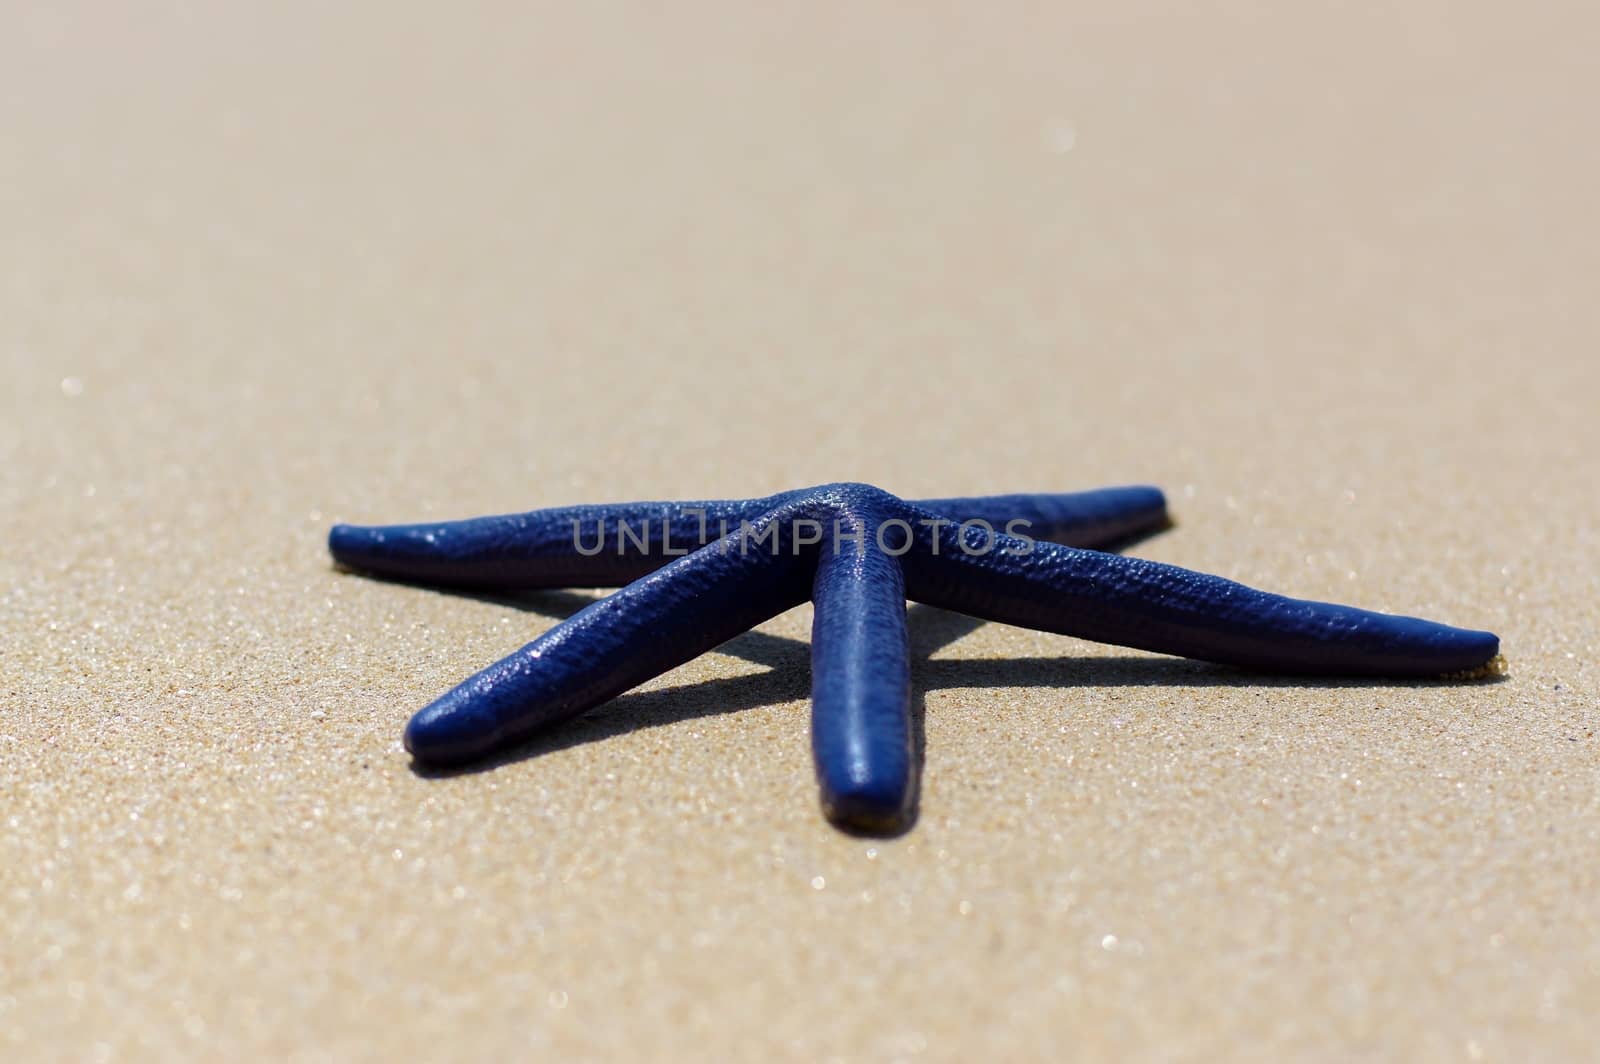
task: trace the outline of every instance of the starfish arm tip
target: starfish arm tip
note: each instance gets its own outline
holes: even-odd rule
[[[357,525],[340,523],[330,527],[327,539],[328,550],[337,568],[384,578],[428,582],[435,578],[445,553],[437,525]]]
[[[418,763],[431,766],[458,765],[479,759],[496,747],[501,740],[501,730],[496,720],[477,705],[464,684],[445,694],[416,713],[407,724],[403,740],[406,749]]]
[[[361,568],[361,560],[371,548],[373,530],[365,527],[346,524],[336,524],[330,528],[327,541],[330,554],[339,567],[349,570],[357,570]]]
[[[852,780],[823,780],[821,789],[823,810],[830,821],[842,827],[869,833],[894,832],[905,825],[910,810],[910,792],[904,780],[878,776]]]
[[[1455,628],[1440,625],[1448,630],[1441,640],[1441,652],[1451,658],[1440,672],[1441,677],[1447,679],[1476,679],[1491,678],[1506,675],[1506,662],[1500,651],[1500,640],[1496,634],[1485,631]]]
[[[1452,679],[1475,679],[1498,674],[1496,663],[1501,662],[1499,637],[1491,632],[1457,627],[1426,619],[1370,612],[1351,607],[1321,604],[1319,608],[1333,615],[1353,619],[1353,629],[1368,631],[1370,638],[1369,646],[1352,645],[1333,660],[1335,666],[1346,653],[1351,671],[1404,677]]]

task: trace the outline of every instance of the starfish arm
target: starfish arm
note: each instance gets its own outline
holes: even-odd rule
[[[767,498],[692,502],[647,502],[563,507],[461,520],[380,526],[335,525],[329,533],[329,548],[337,564],[381,577],[440,586],[505,590],[571,587],[621,587],[740,527],[740,521],[754,521],[795,492]]]
[[[807,599],[815,553],[795,555],[781,539],[770,552],[712,543],[595,602],[513,654],[478,673],[418,712],[406,727],[405,744],[418,761],[433,765],[468,762],[594,707],[713,648]]]
[[[1132,536],[1166,529],[1169,523],[1165,497],[1159,488],[1148,486],[1125,486],[1070,493],[1040,494],[1014,494],[979,497],[917,500],[911,506],[960,521],[983,521],[996,530],[1009,531],[1028,537],[1083,547],[1096,547],[1115,543]]]
[[[834,822],[865,830],[890,830],[902,823],[910,810],[915,788],[910,701],[909,649],[903,579],[898,561],[873,544],[869,534],[858,547],[820,549],[813,585],[814,619],[812,634],[812,743],[823,808]]]
[[[1272,672],[1403,677],[1436,677],[1491,668],[1498,653],[1497,636],[1423,620],[1262,592],[1225,579],[1154,562],[1039,542],[1030,546],[1000,534],[980,553],[968,553],[984,546],[982,533],[945,529],[936,554],[917,549],[901,559],[909,598],[987,619],[1114,644]],[[932,546],[926,535],[918,546]]]
[[[446,587],[509,590],[568,587],[620,587],[766,514],[785,501],[824,495],[830,485],[755,499],[579,505],[460,520],[373,526],[342,524],[332,527],[327,541],[334,560],[343,567],[385,578]],[[923,520],[983,521],[998,529],[1010,527],[1027,536],[1093,547],[1166,526],[1165,502],[1158,488],[1129,487],[1074,493],[955,498],[922,502]]]

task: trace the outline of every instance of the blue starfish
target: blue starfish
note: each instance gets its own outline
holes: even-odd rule
[[[328,546],[339,565],[372,575],[439,586],[500,591],[568,587],[619,587],[503,660],[479,672],[417,713],[406,728],[405,746],[422,765],[465,763],[591,709],[810,598],[814,604],[812,643],[812,739],[823,808],[836,824],[866,830],[891,830],[906,821],[915,791],[906,598],[999,622],[1268,672],[1408,678],[1469,678],[1498,668],[1498,638],[1489,633],[1266,593],[1217,577],[1097,550],[1168,526],[1165,499],[1155,487],[1125,487],[1078,493],[905,501],[867,484],[839,483],[751,500],[578,506],[451,522],[331,529]]]

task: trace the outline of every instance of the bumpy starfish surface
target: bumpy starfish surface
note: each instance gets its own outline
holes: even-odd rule
[[[1094,549],[1167,526],[1165,499],[1155,487],[1125,487],[1070,494],[1016,495],[907,502],[867,484],[839,483],[751,500],[577,506],[451,522],[331,529],[328,546],[339,565],[378,576],[447,587],[501,590],[620,586],[510,656],[469,678],[416,714],[405,731],[405,745],[421,764],[464,763],[595,707],[810,598],[814,604],[812,643],[812,741],[824,810],[835,823],[868,830],[892,830],[907,818],[915,791],[906,598],[993,621],[1268,672],[1396,677],[1466,678],[1498,667],[1498,638],[1490,633],[1261,592],[1225,579]]]

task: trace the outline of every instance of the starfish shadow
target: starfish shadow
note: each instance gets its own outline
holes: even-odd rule
[[[1422,688],[1451,685],[1451,681],[1301,676],[1267,676],[1237,668],[1181,658],[1104,655],[976,659],[934,659],[934,655],[989,622],[922,604],[910,604],[906,613],[912,665],[913,755],[919,791],[926,754],[927,695],[933,691],[980,688],[1140,687],[1349,689],[1356,688]],[[718,647],[717,652],[765,667],[762,672],[627,693],[577,718],[471,764],[438,768],[413,760],[412,773],[423,779],[449,778],[485,772],[633,732],[788,703],[807,702],[811,693],[810,648],[807,642],[751,630]],[[594,601],[595,597],[562,590],[506,595],[451,592],[563,620]],[[921,795],[914,792],[906,820],[885,832],[838,826],[844,833],[866,837],[899,837],[916,827]]]

